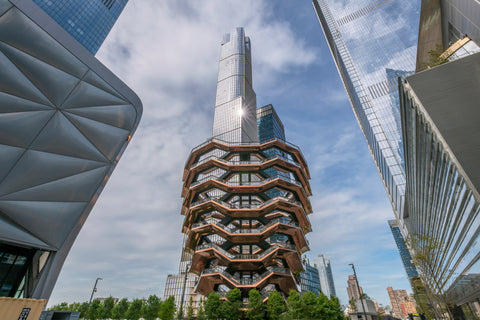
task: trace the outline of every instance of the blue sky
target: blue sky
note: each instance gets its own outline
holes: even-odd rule
[[[167,274],[177,273],[182,239],[181,226],[183,218],[180,214],[183,165],[191,149],[211,136],[220,43],[223,34],[241,25],[252,40],[253,86],[257,96],[258,107],[272,103],[284,124],[288,140],[300,147],[310,165],[313,213],[310,217],[314,231],[307,235],[310,243],[310,260],[321,254],[331,258],[336,289],[342,303],[347,303],[346,280],[351,271],[347,263],[355,263],[360,283],[366,293],[380,303],[389,304],[386,287],[411,290],[386,220],[393,218],[392,210],[362,134],[355,119],[310,0],[230,0],[185,1],[181,0],[144,0],[130,2],[96,57],[138,93],[144,104],[143,118],[135,135],[79,235],[67,259],[49,304],[88,300],[96,277],[103,277],[98,287],[97,297],[147,297],[154,293],[162,297]]]

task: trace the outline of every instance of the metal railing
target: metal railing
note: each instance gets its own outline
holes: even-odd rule
[[[225,271],[225,267],[215,266],[204,270],[201,275],[206,275],[216,273],[222,274],[224,276],[229,280],[239,285],[251,285],[257,283],[272,274],[275,273],[287,274],[293,277],[289,269],[280,267],[267,267],[267,271],[256,277],[252,278],[241,278],[235,275],[233,275]]]
[[[191,152],[192,153],[197,150],[212,142],[216,142],[230,146],[234,146],[251,145],[258,146],[262,145],[271,141],[277,140],[291,147],[296,149],[300,152],[301,152],[300,148],[296,145],[285,140],[277,138],[272,138],[263,140],[259,142],[229,142],[216,138],[210,138],[206,140],[206,141],[199,145],[193,148]]]
[[[298,163],[295,161],[279,154],[260,160],[252,161],[253,160],[245,161],[241,161],[227,160],[215,155],[212,155],[200,160],[191,166],[191,170],[192,169],[212,159],[222,162],[229,165],[244,165],[255,164],[260,165],[273,159],[278,158],[298,167],[300,167]]]
[[[278,179],[276,178],[295,184],[299,186],[303,186],[299,182],[293,179],[285,177],[281,175],[276,175],[260,181],[240,182],[238,182],[234,181],[234,182],[223,179],[221,179],[218,177],[211,175],[210,175],[192,183],[189,187],[193,187],[206,181],[210,180],[214,180],[227,185],[232,186],[254,186],[261,185],[273,180]]]
[[[247,259],[252,260],[260,260],[272,252],[277,249],[286,249],[296,251],[296,247],[291,244],[281,243],[277,243],[273,245],[269,248],[260,254],[233,254],[221,248],[218,244],[213,243],[207,244],[196,247],[196,251],[208,249],[215,249],[225,256],[233,260],[243,260]]]
[[[289,203],[291,203],[298,206],[302,206],[300,202],[280,196],[277,196],[259,205],[251,204],[231,204],[218,199],[219,198],[209,197],[192,203],[190,207],[193,207],[209,201],[215,202],[219,204],[228,208],[235,209],[259,209],[275,201],[279,200],[283,200]]]
[[[230,233],[235,233],[239,234],[246,233],[261,233],[263,232],[275,224],[280,223],[295,227],[300,228],[299,224],[282,217],[283,218],[276,218],[269,221],[269,223],[259,228],[244,228],[246,229],[235,227],[229,227],[219,222],[211,221],[202,221],[198,223],[192,225],[191,230],[196,228],[211,224],[217,226],[226,231]]]

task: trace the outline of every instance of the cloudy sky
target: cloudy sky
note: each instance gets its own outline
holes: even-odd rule
[[[144,113],[137,131],[79,235],[66,261],[48,304],[88,300],[96,277],[103,277],[95,297],[137,298],[156,294],[163,297],[166,275],[177,273],[182,240],[181,225],[184,218],[180,214],[183,165],[191,149],[201,143],[211,135],[221,36],[235,27],[243,26],[252,43],[253,81],[259,107],[272,102],[285,126],[287,139],[301,148],[309,164],[313,194],[311,198],[314,214],[310,215],[313,231],[308,235],[311,260],[321,253],[331,258],[336,289],[342,303],[347,303],[346,280],[351,271],[347,263],[355,263],[359,281],[365,292],[380,303],[389,304],[386,286],[410,290],[387,220],[393,218],[393,213],[362,134],[357,124],[324,38],[310,0],[202,0],[143,0],[130,1],[96,57],[107,66],[135,91],[143,101]]]

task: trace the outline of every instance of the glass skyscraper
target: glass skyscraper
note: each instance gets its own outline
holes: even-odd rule
[[[322,255],[318,255],[317,259],[314,260],[314,265],[318,270],[320,282],[321,290],[327,297],[334,296],[336,297],[336,292],[334,284],[332,271],[331,266],[330,259],[325,257]]]
[[[309,291],[315,293],[317,296],[321,292],[323,292],[321,287],[319,275],[319,270],[315,267],[311,265],[309,260],[304,257],[303,260],[303,264],[305,271],[300,273],[299,275],[301,294],[303,295],[304,293]]]
[[[258,138],[260,142],[265,141],[277,138],[285,141],[285,133],[283,124],[277,114],[273,106],[270,104],[265,106],[258,109],[257,110]]]
[[[221,50],[219,66],[213,129],[213,138],[229,142],[257,142],[256,96],[252,86],[251,48],[249,38],[245,36],[243,28],[236,28],[235,30],[224,35],[221,45]]]
[[[90,0],[86,1],[72,0],[32,0],[42,9],[90,52],[95,55],[124,8],[128,0]]]
[[[405,1],[395,0],[348,0],[344,1],[324,0],[314,0],[313,3],[326,38],[359,124],[363,132],[393,207],[395,215],[403,228],[405,193],[405,176],[401,138],[401,124],[399,114],[397,76],[403,76],[413,73],[415,69],[418,28],[420,5],[419,1],[409,0]]]
[[[395,220],[388,220],[389,224],[396,243],[405,269],[408,277],[411,282],[412,278],[418,276],[418,273],[414,265],[412,265],[412,258],[405,243],[404,237],[403,236]]]

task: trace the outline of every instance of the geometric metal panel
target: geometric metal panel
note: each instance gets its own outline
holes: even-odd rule
[[[9,219],[24,228],[41,240],[50,245],[51,249],[59,249],[69,232],[80,217],[87,203],[85,202],[62,202],[30,201],[0,201],[0,208]],[[35,212],[37,219],[32,219],[31,212]],[[63,229],[68,232],[58,232]]]
[[[36,150],[69,156],[72,157],[84,158],[101,162],[107,162],[107,160],[95,147],[61,112],[57,112],[44,127],[42,131],[31,145],[31,148]]]
[[[64,261],[76,237],[137,126],[142,112],[141,101],[129,88],[100,63],[84,48],[32,2],[24,0],[0,0],[0,244],[50,251],[48,260],[39,276],[28,282],[29,287],[25,289],[26,297],[45,298],[49,297]]]
[[[34,236],[23,228],[15,224],[10,221],[4,219],[0,225],[0,240],[1,242],[5,241],[10,242],[24,246],[36,247],[44,249],[52,249],[50,246]],[[0,217],[2,216],[0,211]]]
[[[64,101],[67,96],[80,80],[77,78],[23,52],[9,45],[0,43],[0,49],[5,55],[42,93],[54,105],[58,106]]]
[[[90,139],[100,152],[101,151],[110,161],[114,158],[116,151],[118,151],[120,146],[125,142],[129,134],[129,131],[85,118],[71,114],[66,114],[69,120],[73,122],[76,127],[84,134],[86,138]]]

